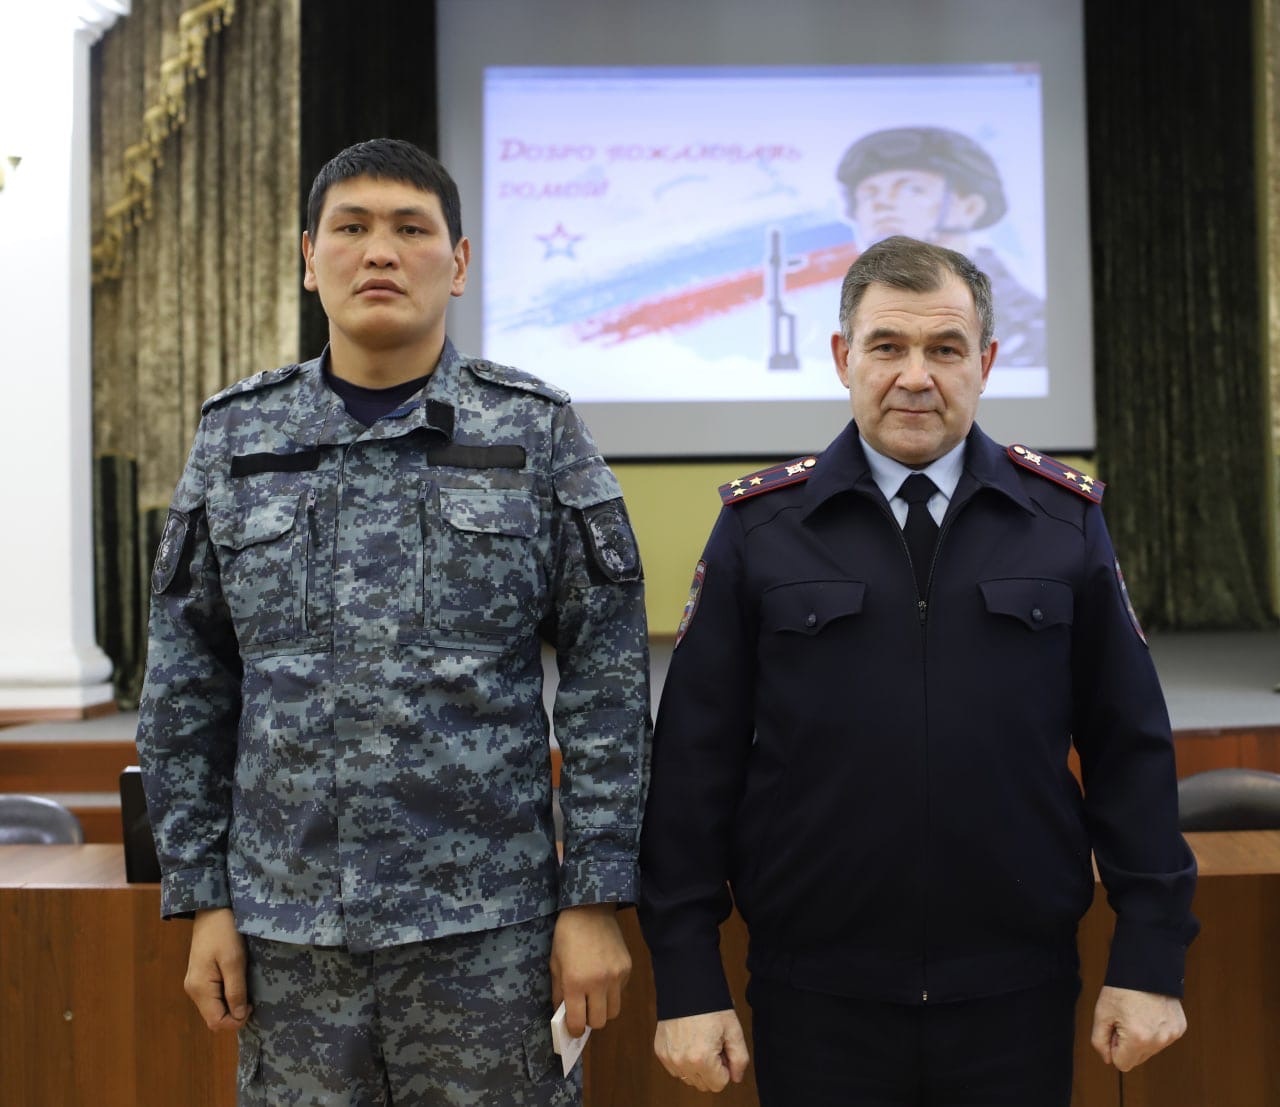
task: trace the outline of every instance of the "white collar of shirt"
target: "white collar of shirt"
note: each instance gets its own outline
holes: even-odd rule
[[[965,442],[962,442],[922,470],[914,470],[876,451],[860,436],[861,443],[875,482],[888,502],[899,525],[904,526],[908,507],[907,503],[896,495],[904,480],[913,472],[922,472],[932,480],[938,490],[929,500],[927,505],[932,517],[940,525],[963,472]]]

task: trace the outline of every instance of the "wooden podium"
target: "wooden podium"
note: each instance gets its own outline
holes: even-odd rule
[[[158,885],[127,885],[120,845],[0,847],[0,1107],[233,1107],[236,1046],[233,1036],[211,1034],[181,989],[191,925],[160,920]],[[1280,1103],[1280,850],[1280,832],[1188,834],[1201,868],[1195,908],[1204,928],[1189,957],[1185,1002],[1190,1027],[1186,1039],[1124,1077],[1098,1060],[1087,1043],[1093,1006],[1105,967],[1112,918],[1100,894],[1080,929],[1084,984],[1077,1022],[1075,1107],[1259,1107]],[[633,911],[620,916],[635,963],[621,1018],[593,1035],[586,1059],[585,1107],[735,1107],[757,1103],[752,1078],[712,1099],[668,1078],[652,1055],[654,985]],[[733,990],[745,1023],[745,930],[736,915],[723,928],[722,942]]]
[[[209,1032],[182,990],[192,925],[184,921],[163,922],[159,913],[159,885],[127,885],[121,845],[74,846],[0,846],[0,1099],[2,1107],[235,1107],[236,1037]]]

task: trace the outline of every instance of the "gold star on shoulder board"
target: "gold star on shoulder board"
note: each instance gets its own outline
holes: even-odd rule
[[[1050,456],[1037,453],[1023,446],[1015,444],[1007,447],[1007,454],[1017,465],[1074,492],[1096,504],[1101,502],[1106,485],[1089,475],[1072,468]]]
[[[806,456],[778,463],[719,485],[718,492],[723,504],[747,501],[757,496],[767,494],[779,489],[796,486],[807,480],[817,463],[817,456]]]

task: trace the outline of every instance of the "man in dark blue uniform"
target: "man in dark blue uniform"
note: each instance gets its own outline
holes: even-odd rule
[[[1180,1003],[1185,952],[1193,936],[1194,859],[1179,832],[1169,716],[1101,514],[1102,483],[1024,447],[998,447],[973,422],[997,350],[989,281],[965,256],[944,248],[895,235],[867,250],[846,274],[833,356],[855,418],[825,452],[732,481],[697,572],[663,694],[642,843],[642,920],[658,988],[657,1054],[672,1075],[713,1092],[743,1077],[748,1053],[720,963],[717,927],[736,903],[748,927],[756,1077],[763,1105],[1067,1105],[1070,1099],[1074,1011],[1079,986],[1076,929],[1093,896],[1092,853],[1117,917],[1106,981],[1096,1004],[1092,1042],[1105,1060],[1126,1071],[1180,1036],[1186,1027]],[[1083,793],[1067,765],[1073,743],[1082,769]]]

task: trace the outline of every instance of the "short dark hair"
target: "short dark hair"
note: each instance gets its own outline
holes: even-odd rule
[[[320,217],[328,190],[337,183],[360,177],[405,182],[438,197],[450,236],[451,245],[455,247],[462,238],[461,207],[457,186],[445,167],[435,158],[409,141],[389,138],[377,138],[349,146],[329,160],[321,169],[312,183],[307,203],[307,231],[313,240],[316,236]]]
[[[863,251],[846,272],[841,291],[839,322],[844,339],[851,342],[853,318],[867,288],[874,283],[915,292],[933,292],[941,287],[948,272],[959,277],[970,290],[981,329],[981,350],[987,350],[994,336],[995,316],[989,278],[968,258],[959,252],[902,235],[896,235],[884,239]]]

